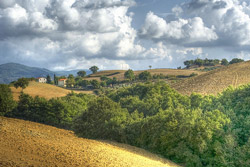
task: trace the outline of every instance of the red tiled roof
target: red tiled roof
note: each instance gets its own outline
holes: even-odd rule
[[[68,79],[59,79],[59,81],[63,81]]]

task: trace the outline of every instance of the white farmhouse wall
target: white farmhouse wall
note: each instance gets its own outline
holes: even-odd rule
[[[41,83],[46,83],[47,81],[47,79],[42,77],[40,78],[38,78],[38,82]]]

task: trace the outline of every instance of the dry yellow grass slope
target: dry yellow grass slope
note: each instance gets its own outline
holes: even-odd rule
[[[134,71],[135,74],[138,75],[142,72],[144,71],[148,71],[152,74],[151,75],[157,74],[170,75],[175,75],[175,76],[179,75],[183,75],[187,76],[193,73],[195,73],[199,75],[205,73],[205,72],[198,71],[194,70],[182,69],[150,69],[152,70],[148,70]],[[115,77],[119,80],[124,80],[124,73],[127,71],[125,70],[108,70],[106,71],[102,71],[98,72],[95,74],[90,75],[91,77],[86,79],[90,80],[95,79],[99,80],[99,77],[103,75],[106,76],[108,75],[109,78],[111,78]]]
[[[25,89],[24,88],[24,93],[26,93],[34,97],[37,96],[43,97],[47,99],[58,97],[66,96],[67,94],[71,92],[72,91],[62,88],[53,85],[42,83],[40,83],[32,81],[33,82],[29,82],[29,86]],[[20,96],[21,88],[15,89],[17,88],[11,87],[12,92],[15,100],[18,100],[19,94]],[[91,91],[75,91],[73,92],[80,93],[85,93],[90,94],[93,92]]]
[[[134,147],[122,144],[111,142],[105,142],[85,139],[76,137],[72,131],[68,131],[45,125],[22,120],[0,117],[0,167],[26,167],[30,166],[34,167],[53,166],[62,167],[60,166],[71,167],[79,166],[82,167],[161,167],[178,166],[169,161],[161,158],[144,150]]]
[[[250,83],[250,61],[234,64],[218,69],[211,71],[195,77],[187,79],[172,85],[172,87],[176,89],[178,91],[183,94],[188,94],[188,95],[194,92],[200,93],[204,95],[212,94],[216,94],[221,92],[225,89],[231,85],[235,87],[245,84],[246,84]]]

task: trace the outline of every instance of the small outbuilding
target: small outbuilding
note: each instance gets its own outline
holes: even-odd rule
[[[39,77],[38,79],[37,77],[37,81],[40,83],[47,83],[47,79],[43,77]]]
[[[67,79],[59,79],[58,82],[58,86],[62,87],[66,87],[66,83]]]

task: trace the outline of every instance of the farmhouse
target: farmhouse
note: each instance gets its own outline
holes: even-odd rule
[[[58,82],[58,86],[65,87],[66,87],[66,83],[67,79],[59,79]]]
[[[46,83],[47,81],[47,79],[43,77],[39,77],[38,79],[37,77],[37,81],[40,83]]]

